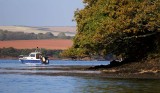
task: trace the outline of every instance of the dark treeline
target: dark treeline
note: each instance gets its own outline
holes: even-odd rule
[[[16,49],[12,47],[8,47],[10,48],[0,48],[0,58],[9,58],[7,57],[14,58],[18,58],[20,54],[21,55],[30,55],[28,54],[35,51],[35,49]],[[51,58],[60,58],[59,54],[64,50],[51,50],[41,49],[42,54]]]
[[[0,39],[1,41],[6,40],[26,40],[41,39],[71,39],[74,37],[70,36],[66,36],[64,32],[61,32],[56,36],[50,32],[46,32],[45,34],[41,33],[36,34],[34,33],[29,33],[19,32],[15,32],[4,30],[0,30]]]

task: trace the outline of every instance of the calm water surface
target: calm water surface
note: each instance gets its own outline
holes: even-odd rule
[[[144,79],[109,79],[100,77],[82,76],[57,76],[37,75],[33,75],[17,73],[12,73],[15,72],[22,72],[27,70],[29,72],[33,72],[37,69],[33,70],[34,69],[30,70],[31,66],[27,66],[29,65],[22,64],[17,60],[0,60],[0,93],[160,93],[160,80]],[[102,61],[75,61],[51,61],[49,65],[42,67],[50,68],[48,67],[67,66],[76,66],[92,66],[97,65],[108,64],[108,62]],[[6,73],[6,72],[10,72],[11,73]],[[45,70],[40,70],[43,71]]]

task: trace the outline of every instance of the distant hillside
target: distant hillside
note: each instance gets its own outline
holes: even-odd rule
[[[16,32],[20,32],[31,33],[36,33],[34,34],[43,33],[50,32],[56,36],[57,35],[61,32],[63,32],[67,35],[65,36],[75,36],[76,32],[76,27],[72,26],[61,26],[49,27],[51,26],[47,27],[48,26],[44,27],[37,27],[23,26],[0,26],[0,29],[5,30]]]

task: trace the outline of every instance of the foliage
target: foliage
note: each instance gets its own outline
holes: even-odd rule
[[[66,37],[65,33],[64,32],[60,32],[57,36],[59,37],[57,38],[62,38]]]
[[[72,36],[65,36],[67,35],[63,32],[60,32],[57,36],[58,39],[72,39]]]
[[[62,34],[61,36],[57,35],[59,36],[55,36],[50,32],[46,32],[45,34],[41,33],[36,34],[34,33],[29,33],[19,32],[15,32],[4,30],[0,30],[0,40],[26,40],[41,39],[72,39],[72,37],[70,36],[66,36],[64,32],[62,37]]]
[[[11,57],[17,57],[17,59],[19,55],[28,55],[30,53],[35,51],[37,49],[16,49],[12,47],[8,47],[10,48],[0,48],[0,58]],[[63,51],[61,50],[51,50],[41,49],[42,54],[46,55],[46,56],[58,58],[60,57],[59,54]]]
[[[76,58],[80,59],[88,55],[85,54],[86,51],[84,49],[78,48],[70,48],[66,50],[61,53],[61,56],[74,59],[78,59]]]
[[[149,52],[154,50],[158,46],[155,46],[157,37],[160,36],[159,34],[160,28],[160,0],[84,0],[85,7],[84,9],[75,11],[75,20],[77,23],[77,33],[73,40],[74,42],[72,49],[66,50],[70,52],[68,52],[68,56],[74,52],[70,51],[71,50],[81,49],[85,50],[85,55],[99,55],[104,56],[110,53],[117,55],[121,55],[126,58],[133,60],[137,60],[142,58],[146,56]],[[73,55],[78,55],[78,51],[77,53]]]

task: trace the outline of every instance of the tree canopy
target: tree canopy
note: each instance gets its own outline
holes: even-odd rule
[[[2,30],[0,28],[0,38],[1,42],[3,40],[27,40],[42,39],[71,39],[74,37],[70,36],[66,36],[64,32],[61,32],[57,35],[59,36],[56,36],[50,32],[46,32],[45,34],[43,33],[37,33],[39,34],[31,33],[17,32],[10,31],[4,30]]]
[[[12,47],[8,47],[10,48],[0,48],[0,58],[8,58],[6,57],[14,58],[15,57],[16,58],[20,55],[27,55],[32,52],[36,50],[37,49],[16,49]],[[42,54],[44,54],[44,55],[49,57],[60,58],[60,55],[59,54],[64,50],[53,50],[41,49]]]
[[[156,48],[155,44],[158,44],[155,42],[159,34],[160,30],[160,0],[84,0],[85,8],[80,10],[78,8],[75,12],[75,20],[77,23],[77,33],[75,37],[74,38],[74,43],[72,47],[74,49],[79,49],[86,50],[82,52],[86,55],[99,55],[104,56],[110,53],[117,55],[121,55],[125,57],[126,58],[135,59],[139,59],[144,57],[148,53]]]

